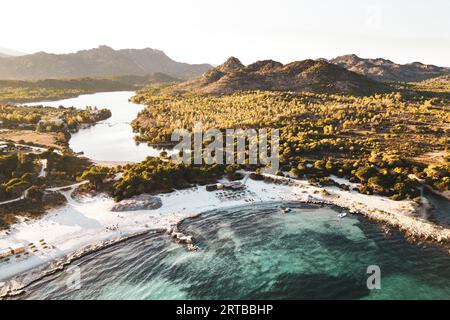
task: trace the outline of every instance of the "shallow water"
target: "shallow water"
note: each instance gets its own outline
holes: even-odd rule
[[[143,144],[137,145],[133,139],[134,135],[130,123],[145,106],[140,105],[129,102],[129,100],[134,94],[134,92],[106,92],[79,96],[79,97],[55,101],[30,103],[27,105],[43,105],[56,107],[61,106],[70,107],[72,106],[83,109],[87,106],[96,106],[99,108],[106,108],[112,111],[112,117],[91,127],[86,129],[81,129],[78,133],[73,134],[69,144],[72,150],[76,152],[84,152],[85,156],[91,159],[99,161],[125,161],[138,162],[143,160],[148,156],[158,156],[161,150]]]
[[[69,289],[66,284],[71,276],[65,271],[41,280],[28,287],[25,294],[18,297],[29,299],[384,299],[450,299],[450,256],[437,247],[425,247],[410,243],[398,232],[392,230],[387,236],[377,224],[352,215],[342,219],[337,218],[338,213],[334,208],[326,207],[303,206],[291,203],[292,212],[283,215],[280,210],[281,203],[271,203],[206,212],[197,218],[185,220],[179,227],[183,232],[193,236],[196,244],[201,248],[199,252],[190,252],[164,234],[158,233],[139,237],[84,257],[73,264],[81,268],[81,289]],[[381,270],[381,290],[368,290],[366,283],[368,275],[366,271],[369,265],[378,265]]]

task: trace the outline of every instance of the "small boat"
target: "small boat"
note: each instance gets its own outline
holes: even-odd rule
[[[342,213],[338,214],[339,219],[340,218],[343,218],[347,216],[347,213],[343,212],[345,213]]]
[[[292,210],[289,208],[284,208],[282,209],[283,213],[288,213]]]

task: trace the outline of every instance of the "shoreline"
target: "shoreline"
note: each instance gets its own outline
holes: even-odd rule
[[[432,193],[445,199],[449,201],[450,201],[450,191],[440,191],[436,190],[430,186],[425,184],[422,184],[426,189]]]
[[[129,164],[131,165],[136,164],[136,162],[128,161],[116,161],[98,160],[91,160],[93,164],[97,166],[101,166],[105,167],[114,168],[120,165],[120,166],[124,166]]]
[[[152,232],[153,231],[145,231],[125,236],[108,240],[105,240],[99,243],[85,246],[70,254],[65,255],[38,266],[24,273],[19,274],[12,279],[3,284],[0,281],[0,300],[4,298],[17,296],[23,293],[26,287],[44,278],[63,270],[68,265],[88,255],[110,247],[114,245]],[[159,230],[154,230],[155,234]]]
[[[125,87],[121,89],[113,90],[109,89],[101,90],[88,90],[77,93],[70,93],[58,96],[44,97],[38,97],[26,99],[6,100],[0,100],[0,104],[4,104],[17,105],[21,106],[29,104],[33,104],[41,102],[45,103],[48,102],[52,102],[69,99],[76,98],[83,95],[89,95],[99,93],[118,92],[133,91],[137,91],[134,89],[127,90]]]
[[[363,195],[353,191],[343,191],[336,187],[317,187],[311,185],[306,181],[266,175],[278,183],[252,180],[247,180],[247,190],[244,197],[238,199],[226,200],[218,196],[218,192],[207,192],[204,186],[199,186],[166,194],[159,194],[163,205],[160,209],[117,212],[110,211],[115,201],[105,195],[75,199],[71,198],[72,190],[63,193],[68,200],[67,205],[62,208],[52,210],[40,219],[29,222],[20,222],[12,226],[9,233],[0,232],[0,249],[18,243],[24,244],[37,243],[43,236],[51,248],[23,258],[12,258],[14,261],[0,261],[0,298],[12,292],[19,292],[28,285],[47,275],[62,269],[72,261],[82,256],[132,237],[177,225],[185,219],[190,218],[211,210],[255,203],[274,202],[294,202],[319,204],[335,206],[354,214],[358,214],[399,229],[408,237],[433,241],[445,245],[450,241],[450,230],[421,219],[416,216],[418,207],[413,201],[395,201],[375,195]],[[334,176],[341,183],[345,181]],[[328,193],[321,193],[324,188]],[[116,226],[112,232],[111,226]]]

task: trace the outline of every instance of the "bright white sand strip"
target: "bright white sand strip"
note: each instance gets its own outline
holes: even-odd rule
[[[0,296],[12,288],[20,288],[25,281],[27,283],[40,275],[39,269],[48,267],[48,263],[64,257],[86,246],[95,245],[148,230],[163,228],[176,224],[182,219],[210,210],[252,203],[245,199],[222,201],[215,195],[220,191],[207,192],[204,186],[159,195],[163,205],[160,209],[125,212],[112,212],[113,200],[108,196],[87,197],[75,200],[68,196],[72,191],[63,192],[68,198],[68,204],[62,208],[53,210],[38,220],[18,223],[12,226],[9,235],[0,231],[0,248],[7,248],[14,244],[25,244],[34,243],[39,250],[37,253],[31,253],[28,257],[14,258],[7,262],[0,262]],[[335,187],[327,187],[328,195],[319,192],[324,188],[313,187],[305,181],[291,181],[291,185],[270,184],[249,179],[247,183],[247,190],[253,192],[253,202],[286,201],[322,201],[346,208],[353,212],[357,211],[372,218],[386,222],[397,227],[431,233],[441,232],[440,235],[450,236],[449,230],[438,227],[428,222],[412,217],[416,209],[415,203],[408,201],[394,201],[378,196],[363,195],[352,191],[342,191]],[[52,249],[43,249],[39,243],[42,238]],[[287,178],[272,177],[287,182]],[[10,281],[5,281],[19,275],[19,277]],[[107,229],[118,229],[113,231]]]

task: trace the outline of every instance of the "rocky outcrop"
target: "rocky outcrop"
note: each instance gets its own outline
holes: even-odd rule
[[[237,91],[262,90],[329,93],[348,93],[357,95],[370,94],[387,90],[387,86],[341,67],[324,61],[305,60],[293,62],[285,65],[279,62],[271,60],[264,60],[245,66],[236,58],[231,57],[223,64],[203,74],[202,76],[168,89],[173,93],[188,92],[196,92],[202,94],[230,94]]]
[[[160,208],[162,206],[162,202],[160,198],[146,194],[141,195],[137,196],[130,199],[123,200],[114,205],[111,211],[116,212],[130,211],[147,210],[152,210]]]
[[[172,226],[174,227],[168,227],[166,231],[166,233],[178,243],[186,246],[189,251],[197,251],[199,250],[198,246],[194,245],[193,242],[192,236],[188,236],[178,231],[177,226]]]
[[[222,72],[225,73],[240,70],[244,68],[245,67],[241,62],[240,60],[234,57],[230,57],[221,65],[216,68],[217,70]]]
[[[343,67],[351,71],[361,74],[378,81],[402,81],[409,82],[420,81],[448,73],[450,73],[450,68],[440,67],[433,65],[429,65],[418,62],[415,62],[407,64],[398,64],[386,59],[379,58],[373,59],[367,59],[358,57],[357,55],[352,54],[348,55],[340,56],[330,60],[330,62]]]

